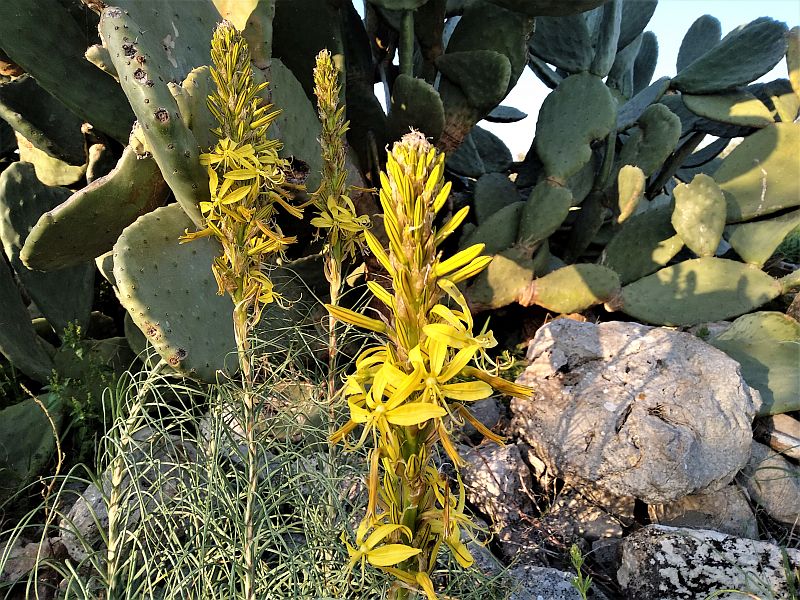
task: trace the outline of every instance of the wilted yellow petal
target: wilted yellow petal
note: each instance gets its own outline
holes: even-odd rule
[[[438,600],[431,580],[427,573],[421,572],[417,572],[415,575],[415,579],[425,593],[428,600]]]
[[[470,552],[460,539],[452,535],[449,539],[445,540],[445,542],[452,552],[457,561],[463,568],[470,568],[474,562],[474,560]],[[455,532],[458,532],[457,527]]]
[[[443,408],[435,404],[418,402],[413,402],[398,407],[386,412],[386,420],[390,423],[401,426],[407,426],[418,425],[434,418],[439,418],[447,414]]]

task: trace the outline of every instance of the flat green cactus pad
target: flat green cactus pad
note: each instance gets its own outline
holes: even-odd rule
[[[32,164],[35,169],[36,175],[40,182],[49,186],[65,186],[74,184],[83,178],[88,166],[86,162],[76,165],[72,165],[50,155],[35,146],[17,131],[16,135],[20,161]]]
[[[579,171],[591,158],[591,142],[606,137],[614,126],[616,115],[616,103],[601,78],[585,73],[569,76],[562,82],[556,90],[547,96],[540,110],[536,128],[535,146],[537,153],[545,167],[547,175],[565,181],[567,177]],[[593,110],[585,110],[586,106],[591,106]]]
[[[694,94],[706,94],[726,92],[740,87],[757,79],[768,72],[784,57],[787,48],[786,33],[788,29],[785,24],[766,17],[762,17],[731,32],[717,44],[685,66],[672,81],[673,87],[685,93]]]
[[[511,64],[505,55],[490,50],[473,50],[460,52],[446,53],[437,58],[436,65],[445,77],[459,86],[472,106],[480,112],[487,112],[505,97],[511,75]]]
[[[657,64],[659,53],[659,48],[656,35],[650,31],[646,31],[642,36],[640,48],[634,63],[633,76],[633,89],[634,93],[638,93],[645,89],[651,83]]]
[[[591,264],[575,264],[558,269],[542,277],[535,279],[520,302],[524,305],[536,304],[551,311],[565,314],[580,312],[594,305],[609,301],[620,291],[620,281],[618,275],[612,270],[601,265]]]
[[[725,233],[726,239],[741,258],[748,263],[761,266],[772,256],[790,232],[800,226],[800,210],[796,210],[790,213],[771,219],[733,225],[727,227]]]
[[[39,382],[47,382],[53,368],[53,363],[43,344],[33,328],[28,310],[22,302],[12,273],[5,260],[0,260],[0,305],[3,309],[0,313],[0,353],[4,356],[17,368],[26,375]]]
[[[160,206],[166,198],[168,190],[160,171],[152,158],[139,157],[132,147],[128,146],[114,169],[109,174],[94,181],[86,187],[71,195],[62,203],[42,214],[25,241],[21,254],[22,261],[30,268],[42,270],[57,269],[84,263],[110,250],[123,230],[138,217]]]
[[[605,248],[600,262],[618,273],[623,284],[629,283],[652,273],[665,266],[683,247],[683,241],[675,232],[670,221],[672,210],[670,206],[660,206],[635,214],[627,219]]]
[[[763,416],[786,413],[800,409],[800,368],[800,323],[783,313],[763,311],[745,315],[735,320],[730,327],[708,342],[728,354],[740,363],[743,375],[748,384],[760,391],[763,402],[759,414]]]
[[[637,167],[630,165],[624,165],[619,171],[617,179],[618,187],[618,194],[617,201],[619,214],[617,220],[620,224],[633,214],[642,198],[645,190],[646,178],[642,170]]]
[[[710,95],[697,95],[683,94],[682,98],[687,108],[697,115],[717,121],[750,127],[763,127],[774,122],[771,113],[763,103],[751,94],[745,91],[740,90],[733,92]]]
[[[531,36],[529,44],[532,53],[544,61],[572,74],[588,70],[594,55],[591,36],[586,20],[581,13],[569,16],[561,17],[537,17],[535,25],[535,34]]]
[[[648,176],[652,175],[656,170],[660,168],[675,148],[680,137],[682,129],[680,119],[663,104],[652,104],[644,111],[638,121],[638,129],[633,132],[620,151],[619,162],[623,164],[629,164],[637,166]]]
[[[785,208],[800,205],[800,178],[792,175],[797,173],[798,159],[800,155],[800,123],[777,123],[768,126],[745,138],[724,160],[714,174],[714,178],[725,193],[727,202],[727,222],[737,222],[772,213]]]
[[[399,138],[413,128],[421,131],[435,143],[440,137],[444,127],[444,107],[441,98],[436,90],[425,80],[402,74],[396,78],[392,89],[390,118],[389,122],[393,135]]]
[[[521,201],[505,206],[490,216],[478,227],[463,239],[460,247],[465,248],[480,243],[485,243],[484,254],[497,254],[511,247],[515,242],[522,212],[526,203]]]
[[[475,185],[473,199],[475,219],[479,225],[483,224],[493,215],[503,208],[520,200],[519,194],[514,183],[510,181],[506,175],[499,173],[490,173],[480,177]]]
[[[492,3],[510,10],[516,11],[531,16],[563,16],[581,13],[591,10],[599,6],[609,0],[572,0],[568,2],[561,0],[488,0]]]
[[[547,180],[543,180],[534,187],[526,203],[521,216],[517,240],[521,245],[530,246],[544,240],[557,231],[566,218],[573,203],[573,197],[570,188],[554,184]]]
[[[41,312],[59,335],[73,321],[85,328],[89,320],[94,291],[94,265],[90,259],[69,268],[46,272],[31,270],[22,263],[20,256],[21,249],[32,228],[42,214],[60,204],[70,195],[70,191],[64,188],[44,186],[37,178],[33,167],[30,163],[17,162],[8,167],[0,176],[0,237],[7,256],[19,279]],[[73,230],[72,235],[77,237],[78,233]]]
[[[472,308],[477,311],[503,307],[518,301],[534,277],[534,264],[529,253],[519,248],[507,248],[495,255],[489,266],[479,275],[475,279],[466,290],[466,296]]]
[[[56,448],[56,442],[50,418],[58,428],[63,420],[63,412],[61,401],[53,396],[44,395],[37,397],[47,409],[47,415],[33,398],[11,406],[0,411],[0,504],[26,485],[33,482],[35,478],[53,458]]]
[[[687,247],[699,256],[713,256],[719,244],[725,224],[726,207],[725,198],[713,178],[700,173],[688,184],[678,184],[674,190],[675,206],[672,217],[672,225]]]
[[[756,267],[730,260],[712,257],[704,257],[685,261],[663,269],[649,276],[623,287],[619,305],[615,302],[610,308],[618,308],[636,319],[650,323],[675,326],[689,326],[701,323],[726,319],[747,313],[780,295],[782,291],[780,283]]]
[[[710,15],[702,15],[690,27],[683,39],[678,54],[676,67],[678,72],[682,71],[717,45],[720,41],[722,36],[721,23],[717,18]]]
[[[144,215],[127,227],[114,246],[113,273],[121,303],[161,356],[174,368],[185,374],[211,382],[216,381],[216,372],[236,364],[231,299],[217,294],[217,285],[211,271],[212,260],[222,252],[220,248],[211,238],[203,238],[184,244],[178,244],[178,238],[192,224],[177,204],[171,204]]]

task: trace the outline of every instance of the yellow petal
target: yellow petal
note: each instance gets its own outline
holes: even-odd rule
[[[491,396],[493,391],[492,386],[482,381],[475,381],[471,382],[464,382],[448,384],[441,386],[442,391],[445,396],[452,399],[462,401],[474,401],[483,399]]]
[[[402,533],[406,534],[407,539],[411,539],[412,534],[409,528],[403,525],[397,524],[383,524],[375,529],[364,542],[368,550],[371,550],[379,543],[388,536],[398,530]]]
[[[457,411],[458,409],[459,414],[472,424],[475,429],[485,437],[500,445],[504,445],[504,439],[490,430],[482,423],[463,405],[459,405]]]
[[[330,314],[340,321],[359,327],[380,333],[384,333],[388,330],[385,323],[376,319],[370,318],[349,309],[331,305],[325,304],[326,308]]]
[[[444,276],[471,263],[475,259],[479,257],[486,244],[476,244],[457,253],[448,259],[437,264],[434,271],[435,276],[440,277]]]
[[[423,331],[425,335],[441,343],[454,348],[463,348],[472,342],[472,336],[465,332],[457,329],[449,324],[443,323],[434,323],[423,326]]]
[[[466,546],[462,543],[460,539],[453,536],[445,541],[457,561],[463,568],[470,568],[475,561]],[[454,531],[458,532],[457,527]]]
[[[493,258],[492,256],[482,256],[473,260],[472,262],[461,269],[448,275],[447,279],[454,283],[458,283],[475,276],[485,269],[491,262]]]
[[[386,420],[393,424],[401,426],[406,426],[418,425],[434,418],[439,418],[447,414],[443,408],[435,404],[418,402],[413,402],[393,409],[386,413]]]
[[[367,561],[374,566],[379,567],[395,565],[421,553],[420,549],[401,544],[389,544],[367,552]]]
[[[463,370],[464,375],[474,377],[489,384],[496,390],[507,395],[523,398],[528,398],[533,396],[534,390],[530,387],[510,382],[502,378],[473,367],[465,367]]]
[[[243,186],[231,192],[224,197],[225,198],[220,199],[220,203],[224,205],[228,205],[233,204],[240,201],[244,198],[249,194],[251,190],[251,186]]]
[[[375,281],[369,280],[367,284],[368,289],[372,292],[375,297],[379,300],[386,306],[391,309],[394,305],[394,301],[392,295],[388,291]]]
[[[427,573],[421,572],[417,572],[415,575],[415,579],[425,593],[428,600],[438,600],[431,580]]]
[[[258,174],[255,170],[251,169],[236,169],[224,173],[224,178],[229,179],[240,181],[252,179],[256,178]]]
[[[399,384],[395,386],[395,390],[387,403],[387,407],[391,410],[398,406],[403,402],[415,391],[419,388],[421,381],[421,375],[419,367],[416,367],[413,372],[405,376]]]
[[[467,206],[461,209],[440,229],[436,233],[434,240],[435,245],[439,245],[462,224],[469,211],[469,207]]]
[[[371,232],[365,230],[364,236],[368,246],[373,254],[380,263],[387,271],[390,275],[394,275],[394,270],[384,249],[379,242]]]

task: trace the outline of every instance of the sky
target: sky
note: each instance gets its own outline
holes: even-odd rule
[[[800,0],[660,0],[652,19],[646,29],[655,32],[659,43],[659,57],[654,78],[675,75],[675,63],[683,36],[696,19],[705,14],[711,14],[721,21],[723,36],[736,27],[763,16],[767,16],[785,22],[790,27],[800,25]],[[529,114],[528,118],[514,124],[497,124],[482,122],[481,125],[499,136],[509,147],[513,156],[527,152],[533,137],[538,109],[549,90],[526,68],[517,85],[502,103],[517,108]],[[781,61],[776,68],[762,79],[766,81],[787,76],[785,62]],[[361,9],[361,2],[355,1],[356,8]],[[378,95],[382,101],[382,92]]]

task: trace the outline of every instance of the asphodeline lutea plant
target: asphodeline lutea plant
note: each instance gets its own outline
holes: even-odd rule
[[[292,204],[292,191],[298,187],[288,183],[285,174],[289,166],[288,161],[277,155],[282,146],[280,140],[269,138],[268,129],[280,112],[264,102],[260,95],[267,86],[267,82],[256,84],[250,62],[250,52],[244,37],[226,20],[217,27],[212,38],[211,55],[213,65],[210,71],[216,88],[208,98],[208,106],[219,125],[212,131],[219,139],[214,147],[199,157],[208,170],[211,201],[201,202],[200,209],[205,221],[205,227],[199,231],[186,234],[181,238],[183,242],[210,235],[220,242],[223,252],[213,263],[212,268],[220,294],[228,293],[234,301],[234,323],[241,366],[245,370],[248,331],[259,321],[264,306],[279,299],[268,274],[271,265],[296,238],[284,235],[275,220],[280,208],[297,218],[302,217],[302,209]]]
[[[367,283],[370,291],[386,308],[387,317],[375,318],[327,304],[328,311],[342,321],[376,332],[384,341],[367,349],[357,358],[355,372],[346,379],[343,391],[350,409],[350,420],[331,437],[333,442],[345,441],[351,449],[369,443],[368,504],[365,517],[355,533],[355,545],[348,543],[350,566],[369,564],[397,577],[391,593],[396,600],[421,591],[430,599],[437,598],[431,577],[441,545],[447,546],[462,567],[470,567],[474,561],[461,535],[472,536],[477,527],[464,512],[465,492],[460,476],[452,483],[433,465],[432,458],[440,444],[457,469],[464,464],[452,440],[452,429],[467,420],[492,441],[503,441],[472,416],[468,403],[488,397],[496,391],[522,397],[531,395],[531,389],[504,380],[485,351],[497,344],[491,332],[475,332],[471,312],[457,285],[487,268],[491,258],[482,256],[483,244],[473,245],[444,260],[439,246],[463,222],[469,208],[460,209],[441,229],[434,226],[434,219],[447,200],[451,183],[444,183],[444,158],[420,133],[412,132],[396,143],[389,154],[385,173],[381,173],[380,202],[389,243],[387,251],[369,230],[364,235],[369,248],[391,278],[391,291],[373,280]],[[361,426],[360,435],[353,446],[346,439]]]
[[[186,232],[181,241],[186,242],[210,235],[221,244],[222,254],[213,261],[212,268],[220,294],[228,293],[233,301],[233,320],[242,381],[243,426],[247,451],[247,473],[249,485],[245,492],[244,527],[242,546],[243,577],[241,584],[245,600],[255,600],[257,572],[260,563],[254,519],[258,478],[257,442],[255,433],[257,412],[250,361],[248,337],[252,328],[259,320],[265,306],[279,299],[269,278],[269,269],[295,239],[284,235],[275,220],[280,208],[298,218],[302,216],[301,208],[291,204],[293,186],[286,181],[287,161],[279,157],[280,141],[268,138],[268,128],[278,114],[259,96],[268,83],[255,83],[248,46],[241,34],[226,20],[216,28],[212,38],[211,55],[213,65],[210,70],[216,88],[208,97],[208,106],[219,125],[211,131],[219,138],[214,147],[199,157],[208,170],[211,200],[200,204],[205,226],[198,232]]]
[[[355,259],[357,252],[364,243],[363,232],[369,225],[369,216],[358,215],[350,196],[351,190],[347,184],[347,179],[345,135],[348,129],[348,123],[344,118],[345,107],[339,103],[340,89],[337,70],[330,53],[326,48],[317,55],[314,73],[314,92],[317,100],[318,114],[321,124],[320,146],[322,151],[323,167],[320,186],[312,198],[317,215],[309,222],[318,229],[324,240],[323,252],[325,276],[329,283],[331,305],[338,305],[343,279],[343,264],[346,259]],[[333,398],[335,390],[337,341],[335,327],[335,318],[331,315],[329,322],[329,397]]]

